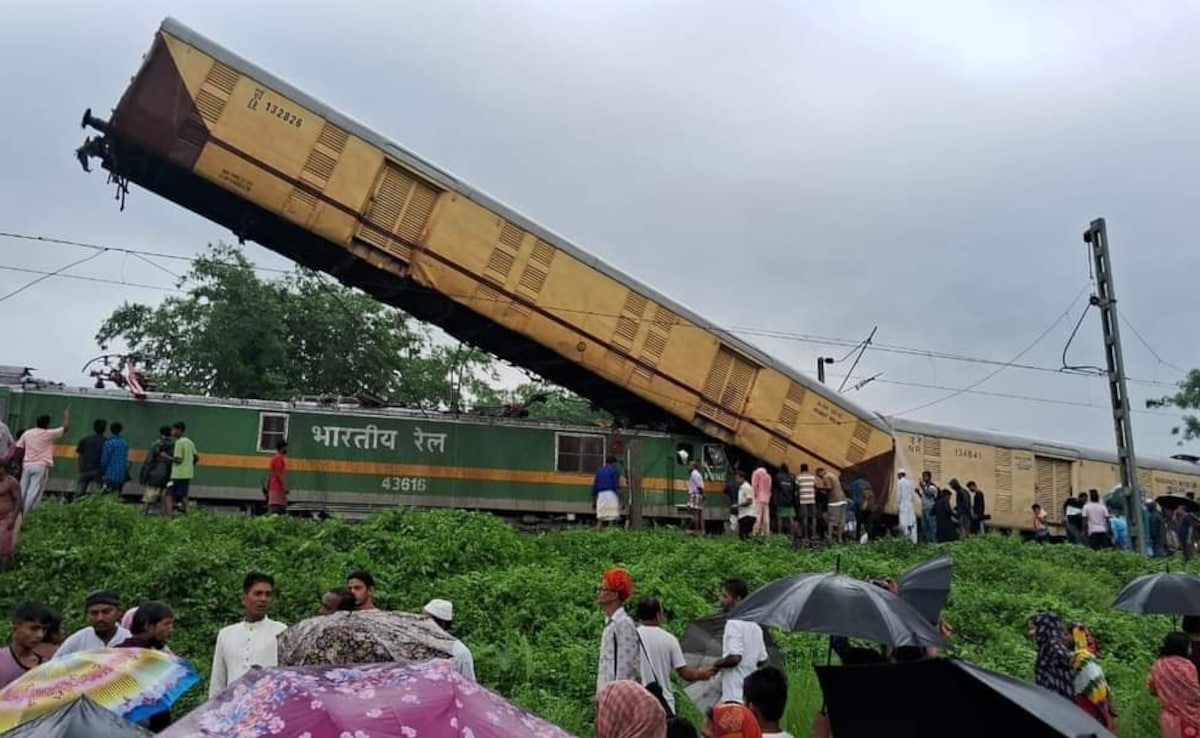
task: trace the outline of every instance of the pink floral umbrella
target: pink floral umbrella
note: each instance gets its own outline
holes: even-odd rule
[[[569,734],[540,718],[518,708],[500,696],[454,672],[446,659],[413,664],[371,664],[352,666],[256,668],[162,733],[163,738],[266,738],[437,738],[453,736],[460,738],[570,738]]]

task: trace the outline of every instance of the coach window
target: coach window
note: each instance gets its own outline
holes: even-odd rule
[[[571,473],[592,473],[605,463],[605,437],[601,435],[556,433],[556,471]]]
[[[275,453],[277,441],[287,439],[289,417],[286,413],[259,413],[258,451]]]

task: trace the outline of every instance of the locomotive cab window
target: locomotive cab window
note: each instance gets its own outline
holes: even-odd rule
[[[287,438],[289,422],[289,415],[280,413],[268,413],[264,412],[259,414],[258,451],[272,453],[276,452],[276,445],[279,440],[283,440]]]
[[[556,471],[571,473],[593,473],[605,463],[605,438],[601,435],[556,433]]]

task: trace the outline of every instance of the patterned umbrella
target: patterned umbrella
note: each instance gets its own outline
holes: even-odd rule
[[[137,722],[167,709],[200,679],[187,660],[152,649],[132,648],[116,648],[76,652],[61,659],[45,663],[33,669],[0,691],[0,730],[6,730],[51,711],[85,695],[96,703],[131,722]]]
[[[313,617],[294,624],[278,636],[278,658],[280,666],[305,666],[338,665],[443,659],[450,657],[453,640],[428,618],[408,613],[371,610],[351,612],[336,612],[330,615]]]
[[[354,666],[256,668],[162,733],[163,738],[300,738],[339,738],[343,736],[369,736],[373,738],[395,738],[429,736],[457,736],[469,738],[570,738],[568,734],[553,725],[514,706],[496,694],[454,672],[446,659],[413,664],[370,664]]]

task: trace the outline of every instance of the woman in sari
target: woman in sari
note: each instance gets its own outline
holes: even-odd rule
[[[1056,693],[1069,700],[1074,700],[1075,692],[1071,653],[1067,648],[1065,640],[1065,630],[1061,619],[1053,613],[1046,611],[1036,615],[1029,620],[1028,634],[1037,646],[1037,657],[1035,663],[1035,681],[1037,685]]]
[[[762,731],[753,713],[743,705],[735,703],[720,703],[709,710],[701,732],[704,738],[762,738]]]
[[[596,738],[665,738],[667,725],[665,712],[658,699],[637,682],[629,680],[620,680],[607,683],[598,693],[596,716]]]
[[[1162,738],[1195,738],[1200,735],[1200,686],[1195,665],[1188,658],[1190,643],[1186,633],[1177,632],[1167,634],[1158,659],[1152,667],[1147,682],[1148,689],[1160,702],[1160,728]]]
[[[1116,716],[1112,704],[1112,693],[1103,671],[1096,658],[1099,654],[1098,644],[1092,633],[1084,624],[1076,622],[1071,625],[1070,635],[1073,645],[1072,667],[1075,693],[1074,700],[1081,708],[1110,731],[1116,732]]]

